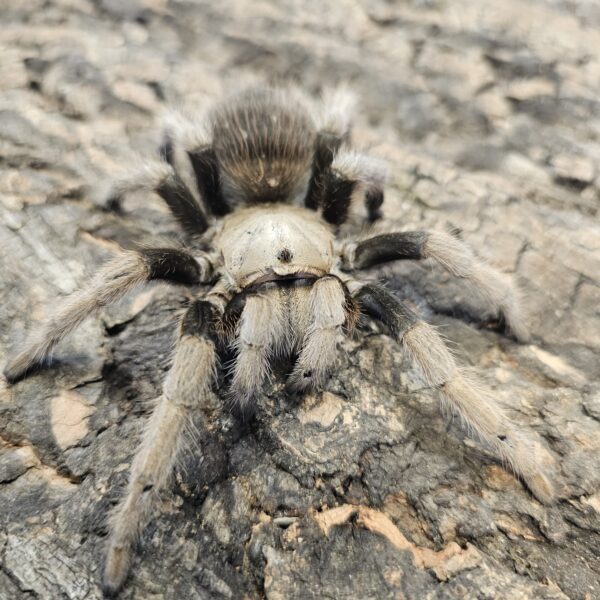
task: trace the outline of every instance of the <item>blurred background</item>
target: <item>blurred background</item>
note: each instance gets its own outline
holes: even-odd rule
[[[560,465],[561,508],[543,509],[510,477],[474,446],[462,450],[460,428],[439,418],[434,394],[422,390],[408,370],[389,341],[348,342],[341,373],[327,397],[294,408],[282,403],[277,386],[263,399],[253,434],[220,415],[200,454],[165,502],[166,516],[145,534],[134,577],[123,597],[163,598],[479,598],[482,588],[489,598],[600,598],[600,459],[600,289],[600,144],[600,4],[595,0],[358,0],[320,1],[0,0],[0,365],[15,342],[64,295],[78,288],[114,247],[178,234],[159,199],[132,195],[119,218],[106,209],[109,184],[158,148],[161,118],[169,106],[204,111],[217,99],[254,84],[290,82],[317,96],[326,87],[346,82],[358,94],[354,144],[389,162],[391,178],[383,211],[390,224],[404,228],[457,228],[478,253],[518,279],[531,316],[533,343],[522,347],[497,334],[497,324],[457,281],[424,265],[398,264],[374,272],[446,333],[464,362],[482,369],[513,416],[541,434]],[[97,582],[106,512],[124,483],[136,438],[169,363],[168,347],[187,292],[159,287],[141,291],[84,326],[62,346],[59,368],[10,388],[0,381],[0,598],[100,598]],[[359,529],[331,542],[310,521],[310,512],[341,503],[378,506],[418,548],[455,549],[433,571],[416,567],[402,552]],[[399,390],[407,396],[401,407],[389,396]]]

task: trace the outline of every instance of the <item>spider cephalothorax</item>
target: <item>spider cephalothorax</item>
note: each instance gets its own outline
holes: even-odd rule
[[[116,187],[115,199],[132,189],[147,188],[164,199],[190,239],[190,249],[156,248],[121,252],[32,335],[23,351],[8,364],[5,373],[10,382],[17,380],[46,358],[54,346],[90,313],[118,299],[135,285],[158,279],[183,284],[212,284],[210,290],[191,304],[183,317],[173,363],[133,464],[128,490],[113,517],[103,584],[106,593],[116,593],[127,576],[133,544],[154,506],[158,491],[168,479],[191,414],[213,393],[220,348],[234,353],[229,396],[248,408],[264,383],[274,357],[291,359],[289,387],[299,391],[320,386],[334,366],[337,339],[353,326],[360,312],[383,323],[405,348],[429,385],[438,388],[446,404],[522,478],[539,500],[551,501],[553,489],[537,458],[535,444],[511,422],[481,386],[458,367],[438,334],[384,287],[353,278],[360,269],[391,260],[431,258],[481,293],[518,339],[528,336],[510,279],[480,261],[462,241],[447,233],[420,231],[388,233],[360,240],[341,239],[338,232],[351,220],[373,221],[379,217],[386,171],[383,164],[351,149],[349,142],[349,96],[343,90],[329,95],[319,107],[295,92],[269,89],[247,92],[217,107],[203,123],[177,118],[166,131],[160,160],[141,175]]]

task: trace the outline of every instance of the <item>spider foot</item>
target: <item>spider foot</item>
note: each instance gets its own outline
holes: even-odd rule
[[[121,545],[110,545],[107,555],[101,586],[102,591],[105,597],[114,598],[122,588],[128,576],[131,559],[131,549]]]

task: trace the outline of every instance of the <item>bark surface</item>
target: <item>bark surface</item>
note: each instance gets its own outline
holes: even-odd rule
[[[120,218],[106,210],[107,187],[141,156],[152,156],[159,141],[156,120],[168,105],[194,105],[201,111],[222,94],[268,80],[292,79],[310,92],[340,81],[350,81],[360,100],[354,135],[357,144],[390,161],[392,177],[384,206],[387,227],[457,229],[479,254],[517,277],[525,293],[533,335],[531,344],[520,345],[498,333],[498,325],[463,285],[429,263],[397,262],[369,271],[444,332],[461,361],[481,372],[513,419],[536,432],[557,459],[560,503],[544,507],[455,421],[441,415],[436,392],[425,388],[394,341],[369,326],[342,344],[339,369],[323,393],[292,399],[278,378],[265,388],[252,423],[239,423],[219,401],[197,416],[201,434],[164,496],[160,515],[146,529],[122,598],[374,599],[527,598],[589,600],[600,597],[600,221],[600,147],[600,9],[596,1],[505,0],[297,2],[120,0],[24,0],[0,5],[0,365],[32,326],[69,293],[85,283],[117,243],[125,247],[179,234],[159,198],[141,194],[128,198]],[[56,350],[54,367],[10,387],[0,379],[0,599],[98,599],[107,512],[122,492],[139,436],[168,367],[177,322],[191,294],[187,290],[154,284],[86,322]]]

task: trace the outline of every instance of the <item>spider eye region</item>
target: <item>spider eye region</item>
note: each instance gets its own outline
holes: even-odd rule
[[[293,253],[287,248],[282,248],[277,255],[277,258],[280,262],[285,263],[290,263],[293,258]]]

